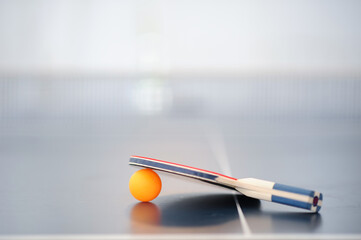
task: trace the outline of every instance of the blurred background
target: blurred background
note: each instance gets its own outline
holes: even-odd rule
[[[17,118],[70,118],[121,118],[125,116],[164,116],[175,115],[179,117],[238,117],[243,119],[310,119],[323,118],[357,120],[361,117],[361,28],[360,1],[345,0],[317,1],[151,1],[80,1],[44,1],[0,0],[0,107],[1,121]]]

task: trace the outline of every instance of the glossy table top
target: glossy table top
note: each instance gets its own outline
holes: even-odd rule
[[[195,81],[196,86],[190,87],[186,81],[174,81],[167,88],[172,94],[172,106],[159,105],[169,112],[158,111],[156,102],[150,108],[137,102],[133,105],[125,95],[121,103],[112,99],[115,89],[124,94],[132,82],[91,80],[89,85],[70,81],[40,80],[2,80],[0,85],[6,101],[1,104],[0,138],[0,239],[17,238],[73,239],[176,238],[212,239],[219,238],[319,238],[361,238],[361,174],[361,122],[358,117],[360,103],[353,103],[354,109],[339,113],[348,116],[344,118],[329,117],[319,118],[297,118],[297,113],[288,118],[281,114],[270,112],[265,116],[256,115],[263,110],[258,106],[250,119],[239,113],[230,114],[232,108],[241,108],[240,103],[227,103],[234,95],[219,91],[226,103],[216,103],[221,97],[204,97],[212,93],[194,94],[188,90],[198,91],[204,81]],[[151,203],[140,203],[129,194],[128,181],[133,172],[139,169],[128,165],[129,155],[147,156],[202,168],[237,177],[253,177],[320,191],[324,194],[323,206],[319,214],[312,214],[303,210],[248,198],[229,190],[194,180],[159,172],[163,184],[162,193]],[[318,111],[310,106],[298,105],[298,111]],[[255,98],[268,109],[267,100]],[[234,80],[228,90],[242,84]],[[144,112],[131,112],[141,105]],[[103,93],[96,100],[97,92],[99,88]],[[147,97],[146,91],[139,96]],[[167,93],[162,97],[169,100]],[[349,106],[346,98],[344,105]],[[225,110],[221,105],[230,107]],[[77,97],[77,90],[82,94]],[[88,106],[89,101],[94,107]]]

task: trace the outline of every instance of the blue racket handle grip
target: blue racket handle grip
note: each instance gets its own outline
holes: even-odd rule
[[[291,206],[305,209],[309,210],[313,212],[318,212],[321,208],[323,199],[323,195],[319,192],[277,183],[272,182],[253,178],[246,178],[244,179],[238,179],[237,190],[247,196],[255,198],[269,201],[277,203]]]

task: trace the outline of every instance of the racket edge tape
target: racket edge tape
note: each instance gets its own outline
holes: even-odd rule
[[[129,165],[140,167],[150,168],[156,170],[169,173],[187,177],[199,180],[208,183],[230,189],[235,190],[236,183],[237,179],[232,177],[231,177],[218,173],[202,169],[188,166],[156,159],[144,157],[136,156],[131,156],[129,161]],[[232,182],[231,184],[218,181],[219,178],[226,179]]]
[[[201,169],[179,164],[177,164],[160,160],[136,156],[132,156],[129,161],[130,165],[143,167],[150,168],[179,175],[185,176],[201,180],[215,183],[219,184],[215,179],[222,175],[217,173]],[[238,179],[233,179],[236,180]]]

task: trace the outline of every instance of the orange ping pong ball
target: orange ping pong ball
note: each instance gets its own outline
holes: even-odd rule
[[[162,185],[161,180],[157,173],[150,169],[141,169],[133,174],[130,179],[129,182],[129,187],[130,191],[134,198],[135,198],[140,201],[144,202],[148,202],[156,198],[159,194],[161,190]]]

